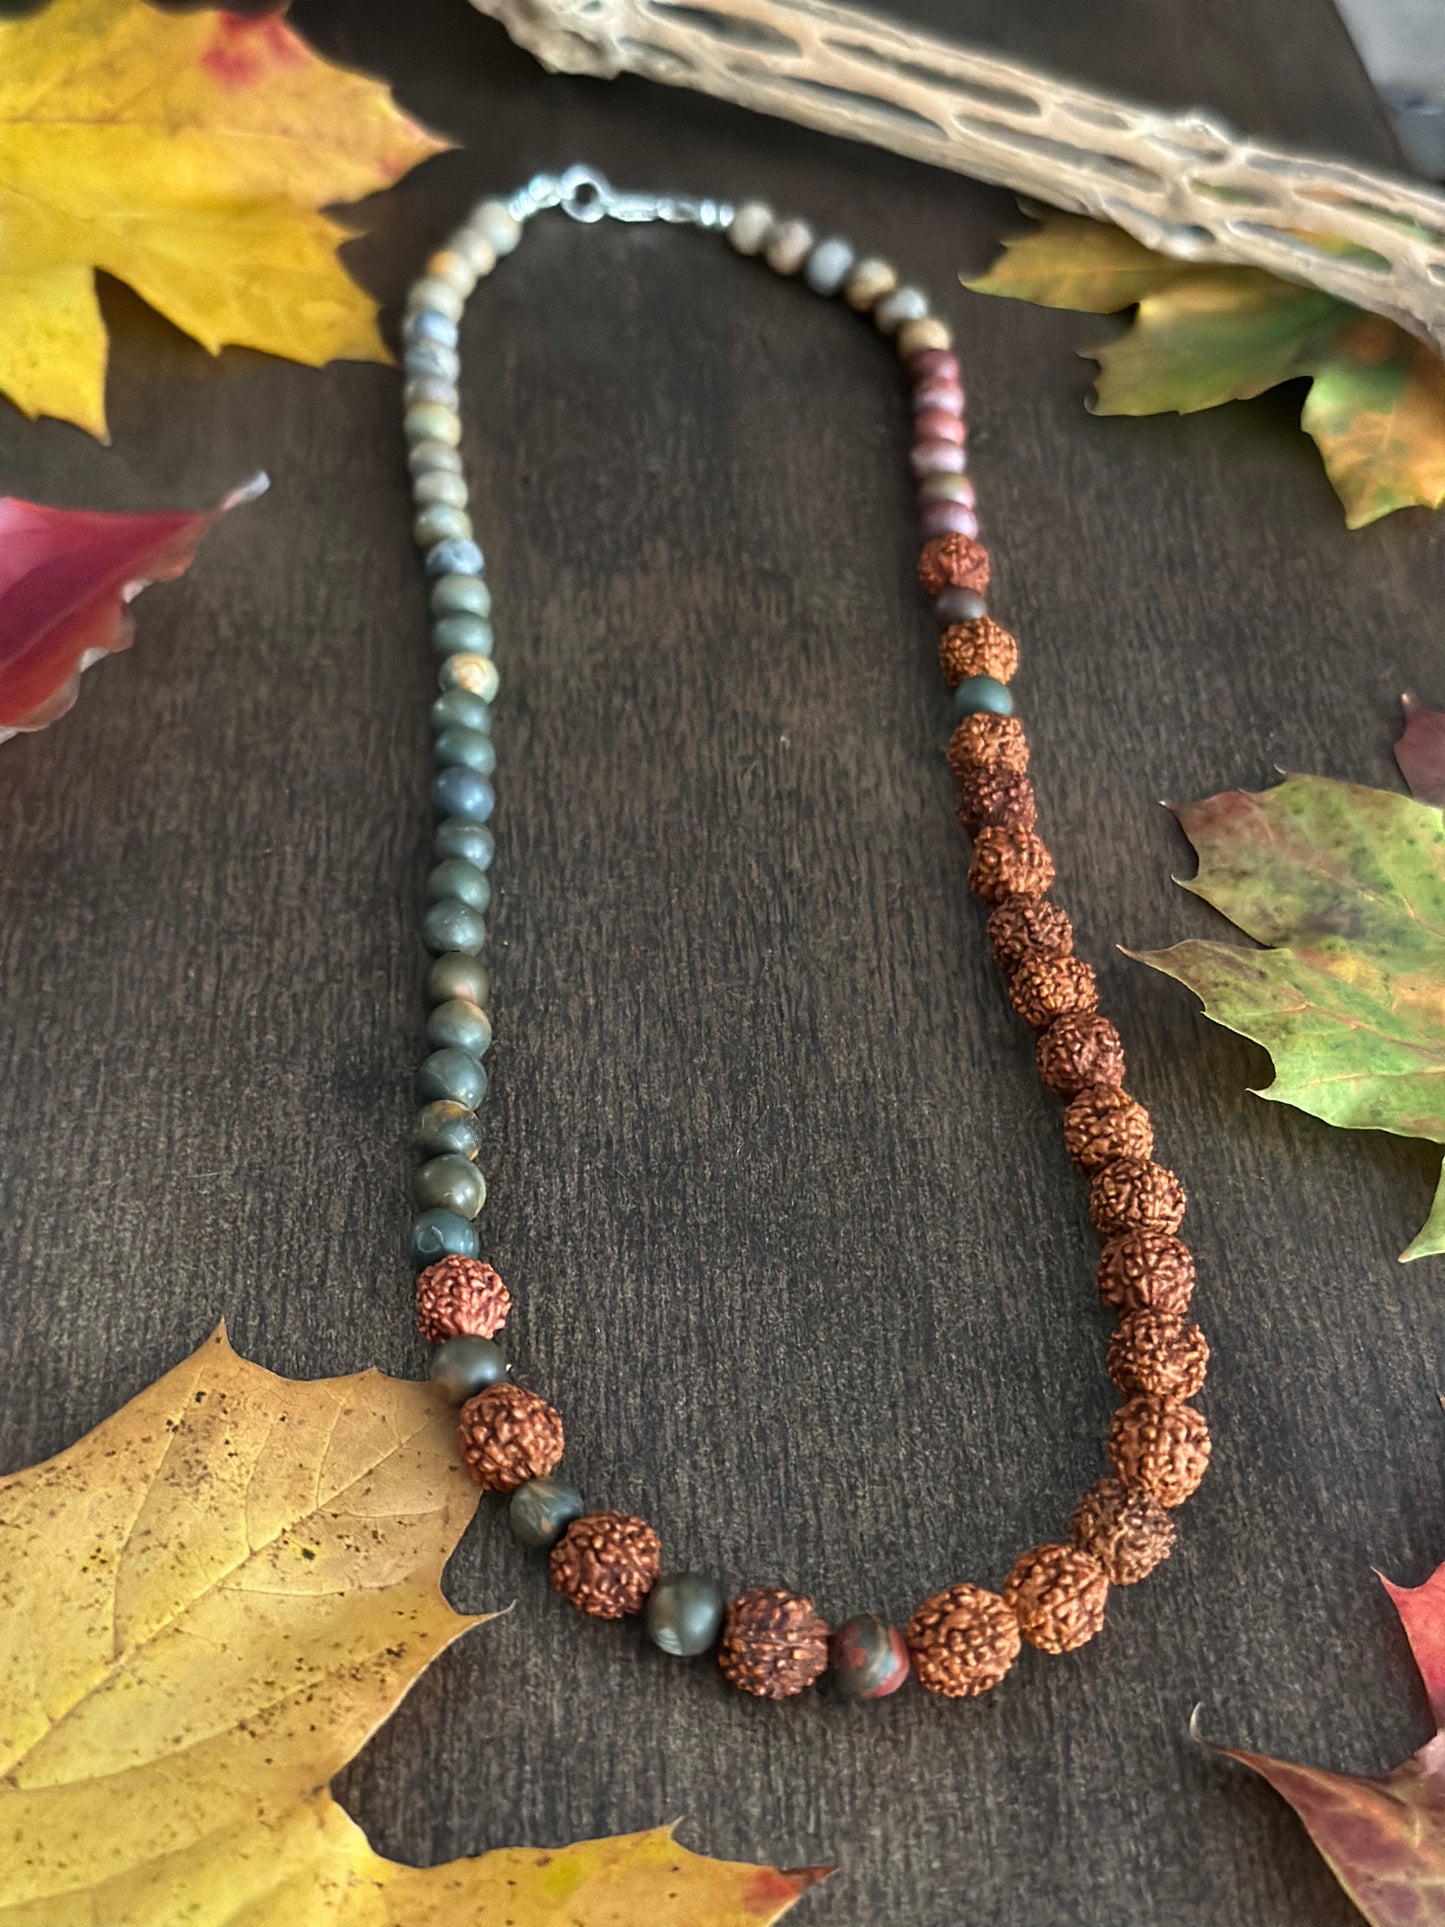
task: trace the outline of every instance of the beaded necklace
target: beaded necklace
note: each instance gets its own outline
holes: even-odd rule
[[[1098,1013],[1095,972],[1074,954],[1069,915],[1048,898],[1055,864],[1037,833],[1028,744],[1010,690],[1019,648],[984,602],[990,573],[966,462],[963,388],[949,328],[890,265],[757,204],[620,193],[589,168],[574,167],[475,209],[410,289],[403,326],[404,426],[439,669],[434,725],[435,866],[427,877],[428,1047],[418,1080],[415,1258],[418,1330],[436,1348],[430,1374],[459,1408],[460,1452],[474,1480],[502,1496],[515,1538],[548,1554],[552,1587],[584,1613],[603,1620],[642,1615],[653,1643],[679,1658],[715,1651],[724,1676],[745,1693],[776,1700],[802,1692],[829,1669],[848,1699],[885,1698],[913,1672],[924,1688],[949,1698],[971,1698],[999,1684],[1027,1641],[1051,1655],[1078,1649],[1101,1629],[1109,1587],[1133,1585],[1171,1552],[1173,1511],[1195,1490],[1209,1462],[1209,1430],[1188,1402],[1203,1385],[1209,1348],[1187,1313],[1195,1265],[1177,1234],[1186,1203],[1178,1177],[1154,1160],[1149,1115],[1123,1088],[1124,1051],[1115,1027]],[[559,1470],[565,1441],[561,1416],[538,1394],[511,1379],[496,1337],[511,1307],[506,1285],[480,1257],[475,1222],[485,1200],[476,1109],[486,1092],[489,982],[481,963],[493,846],[492,605],[468,511],[460,454],[458,325],[471,289],[519,244],[526,221],[550,208],[580,223],[669,221],[724,234],[734,249],[826,297],[839,296],[893,341],[912,390],[914,470],[924,539],[918,571],[942,631],[938,656],[956,718],[946,757],[960,789],[959,821],[973,841],[968,886],[991,907],[987,931],[1014,1010],[1036,1033],[1039,1076],[1062,1100],[1065,1147],[1089,1178],[1090,1217],[1103,1242],[1097,1286],[1118,1319],[1106,1369],[1123,1397],[1106,1439],[1112,1471],[1079,1499],[1065,1541],[1024,1551],[998,1591],[957,1583],[922,1601],[903,1632],[867,1612],[832,1630],[807,1597],[780,1586],[752,1587],[731,1599],[705,1574],[662,1570],[660,1538],[646,1521],[617,1510],[590,1511]]]

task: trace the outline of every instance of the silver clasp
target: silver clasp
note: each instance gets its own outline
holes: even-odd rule
[[[663,222],[715,229],[729,225],[734,211],[730,205],[706,199],[644,194],[617,189],[599,172],[582,164],[573,164],[559,176],[537,175],[509,204],[520,219],[554,206],[577,222],[590,225],[607,218],[632,223]]]

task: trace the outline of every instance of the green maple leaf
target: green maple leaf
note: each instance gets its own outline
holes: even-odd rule
[[[1112,415],[1195,412],[1233,399],[1253,397],[1292,377],[1311,378],[1300,424],[1316,443],[1353,528],[1402,507],[1445,503],[1445,365],[1423,344],[1394,323],[1329,295],[1250,268],[1191,264],[1157,254],[1118,229],[1075,216],[1050,213],[1036,231],[1006,242],[1004,252],[985,275],[964,284],[975,290],[1056,307],[1104,313],[1135,306],[1134,326],[1116,341],[1084,351],[1100,364],[1094,411]]]
[[[1445,1144],[1445,812],[1406,796],[1309,776],[1293,776],[1265,793],[1226,792],[1175,812],[1200,857],[1197,875],[1185,885],[1267,948],[1255,950],[1221,942],[1187,941],[1161,951],[1129,954],[1194,989],[1211,1018],[1265,1046],[1273,1058],[1277,1078],[1262,1094],[1345,1128],[1375,1129]],[[1445,1251],[1445,1182],[1442,1178],[1428,1221],[1401,1257],[1408,1259]]]

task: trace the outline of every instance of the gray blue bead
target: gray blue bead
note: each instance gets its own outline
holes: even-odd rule
[[[815,293],[830,297],[838,293],[855,263],[856,255],[850,243],[838,237],[829,237],[818,242],[809,255],[803,269],[803,280]]]
[[[473,573],[454,575],[442,575],[432,583],[430,594],[430,607],[434,615],[442,616],[457,613],[468,613],[483,617],[488,616],[491,610],[491,594],[487,583]]]
[[[430,903],[423,914],[421,932],[424,945],[431,954],[438,955],[459,951],[475,955],[483,947],[486,937],[485,919],[481,913],[459,899],[445,898]]]
[[[462,766],[453,766],[439,771],[432,784],[433,807],[437,818],[460,817],[469,821],[483,823],[490,819],[495,806],[495,793],[491,784],[486,778]]]
[[[492,654],[493,634],[491,623],[485,617],[471,613],[453,613],[441,617],[432,626],[432,645],[434,652],[440,655],[448,655],[460,652],[471,652],[488,656]]]
[[[481,1131],[479,1121],[471,1110],[452,1101],[440,1100],[424,1106],[417,1114],[413,1128],[412,1142],[415,1148],[427,1157],[452,1155],[475,1161],[481,1147]]]
[[[429,1003],[436,1004],[460,998],[485,1007],[490,997],[490,977],[487,968],[472,955],[461,953],[439,954],[430,965],[426,982],[426,993]]]
[[[453,726],[440,731],[434,740],[433,752],[436,763],[443,767],[465,767],[482,776],[490,776],[496,767],[496,750],[491,736],[474,730]]]
[[[432,727],[438,732],[452,726],[474,730],[489,735],[492,725],[492,708],[483,698],[465,689],[453,688],[438,696],[433,702],[430,713]]]
[[[456,1213],[443,1209],[431,1209],[421,1212],[414,1221],[410,1244],[412,1259],[418,1269],[424,1269],[447,1256],[477,1257],[479,1249],[479,1237],[474,1225]]]
[[[513,1493],[508,1506],[509,1525],[514,1537],[523,1545],[536,1549],[551,1549],[574,1521],[583,1516],[584,1501],[580,1491],[564,1481],[554,1478],[538,1478],[526,1482]]]
[[[438,858],[460,858],[485,871],[491,866],[494,853],[494,839],[489,828],[458,818],[448,818],[439,823],[434,831],[433,848]]]
[[[1011,692],[1005,684],[988,675],[976,675],[965,679],[956,686],[953,699],[955,715],[960,719],[969,715],[985,712],[1005,716],[1013,714],[1015,706]]]
[[[974,590],[950,586],[941,591],[932,604],[940,627],[948,627],[958,623],[978,619],[987,614],[986,600]]]
[[[506,1361],[502,1349],[490,1340],[474,1335],[458,1335],[441,1344],[434,1354],[429,1374],[431,1381],[441,1387],[450,1403],[458,1406],[506,1377]]]
[[[485,1203],[486,1187],[482,1174],[471,1161],[460,1155],[444,1154],[424,1162],[415,1173],[414,1190],[416,1202],[424,1208],[441,1209],[467,1220],[475,1219]]]
[[[447,348],[456,348],[459,336],[457,324],[435,310],[423,308],[412,312],[405,317],[402,327],[402,337],[407,346],[423,342],[434,343]]]
[[[403,383],[402,400],[404,408],[421,403],[436,403],[455,411],[460,405],[459,391],[453,382],[438,374],[424,373],[409,376]]]
[[[429,1104],[438,1100],[449,1100],[475,1111],[484,1098],[487,1088],[487,1074],[479,1061],[457,1048],[449,1047],[433,1051],[421,1064],[416,1083],[416,1094],[420,1103]]]
[[[692,1657],[710,1650],[717,1637],[725,1610],[721,1589],[707,1577],[691,1573],[661,1575],[647,1597],[646,1622],[648,1635],[662,1651],[676,1657]]]
[[[435,866],[426,879],[427,900],[436,902],[448,899],[457,899],[478,912],[484,912],[490,903],[490,881],[483,871],[463,858],[450,857]]]
[[[491,1024],[486,1012],[478,1005],[469,1000],[460,998],[447,1001],[436,1006],[429,1015],[426,1027],[426,1040],[435,1048],[458,1048],[479,1059],[485,1056],[492,1040]]]
[[[479,575],[483,572],[484,561],[481,549],[473,540],[463,537],[451,537],[439,542],[427,552],[425,564],[427,575],[442,576],[455,573],[462,574]]]
[[[460,370],[460,359],[456,350],[431,341],[418,341],[407,348],[403,356],[402,364],[404,376],[415,378],[433,376],[454,382]]]

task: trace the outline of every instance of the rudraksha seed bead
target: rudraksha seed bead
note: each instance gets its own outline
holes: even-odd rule
[[[1028,770],[1029,748],[1020,718],[983,711],[964,717],[953,731],[946,753],[948,765],[957,780],[962,782],[971,770],[984,768],[1022,775]]]
[[[561,1416],[539,1395],[510,1381],[503,1381],[480,1392],[460,1409],[459,1422],[460,1450],[472,1478],[483,1488],[509,1494],[531,1479],[546,1477],[560,1461],[565,1443]]]
[[[464,1256],[448,1256],[422,1270],[416,1282],[416,1321],[419,1332],[430,1343],[439,1344],[454,1336],[469,1335],[491,1339],[505,1324],[511,1301],[506,1285],[489,1265]]]
[[[981,594],[987,589],[990,578],[990,561],[987,549],[977,538],[953,531],[934,538],[925,544],[920,555],[918,571],[920,581],[929,596],[936,596],[947,587],[965,588]]]
[[[1032,830],[1037,820],[1037,806],[1033,788],[1027,777],[1007,771],[983,768],[970,771],[962,783],[962,800],[957,811],[958,822],[972,838],[985,826]]]
[[[1122,1320],[1111,1341],[1107,1361],[1108,1375],[1123,1394],[1147,1393],[1180,1400],[1194,1397],[1204,1386],[1210,1353],[1201,1327],[1177,1313],[1147,1310],[1130,1313]]]
[[[954,690],[965,679],[978,675],[987,675],[1002,683],[1008,683],[1017,672],[1019,657],[1018,643],[1013,635],[990,617],[985,616],[949,626],[940,637],[939,660],[947,687]]]
[[[1172,1171],[1148,1159],[1118,1158],[1097,1169],[1091,1181],[1089,1204],[1092,1221],[1101,1238],[1132,1229],[1154,1229],[1170,1233],[1176,1231],[1184,1216],[1186,1201],[1182,1184]]]
[[[1059,1017],[1070,1014],[1092,1014],[1097,1008],[1098,997],[1095,973],[1090,965],[1073,955],[1057,956],[1032,954],[1022,958],[1009,981],[1009,997],[1015,1012],[1033,1029],[1042,1030]]]
[[[1046,900],[1023,897],[1011,897],[1003,900],[989,915],[987,930],[994,955],[1001,969],[1007,974],[1018,968],[1027,957],[1061,958],[1070,954],[1073,943],[1073,928],[1068,914],[1061,907]]]
[[[1206,1421],[1193,1407],[1172,1399],[1141,1393],[1116,1411],[1108,1436],[1108,1454],[1117,1476],[1128,1486],[1142,1490],[1165,1508],[1177,1507],[1192,1495],[1205,1474],[1212,1446]]]
[[[1154,1229],[1135,1229],[1110,1238],[1101,1251],[1097,1274],[1098,1289],[1105,1304],[1119,1315],[1142,1310],[1182,1313],[1188,1307],[1196,1277],[1194,1259],[1185,1244],[1174,1235]]]
[[[1110,1020],[1098,1015],[1070,1014],[1057,1019],[1040,1034],[1036,1050],[1037,1065],[1042,1082],[1060,1097],[1071,1098],[1091,1085],[1121,1085],[1125,1072],[1123,1043]]]
[[[838,1691],[849,1700],[871,1702],[890,1696],[904,1684],[911,1668],[908,1650],[900,1632],[877,1615],[865,1614],[852,1618],[832,1634],[829,1645],[829,1658],[832,1675]]]
[[[1071,1158],[1085,1170],[1092,1171],[1116,1158],[1149,1159],[1153,1151],[1153,1131],[1146,1108],[1119,1086],[1094,1085],[1078,1093],[1065,1108],[1063,1126],[1065,1144]]]
[[[1041,1651],[1056,1655],[1078,1649],[1102,1629],[1109,1579],[1097,1558],[1072,1546],[1042,1545],[1023,1553],[1016,1562],[1003,1589],[1003,1599],[1017,1618],[1023,1636]]]
[[[904,1635],[920,1685],[950,1700],[977,1696],[997,1686],[1011,1668],[1022,1646],[1018,1620],[1001,1597],[983,1588],[967,1583],[955,1585],[925,1600],[914,1613]]]
[[[1098,1560],[1112,1586],[1130,1586],[1142,1580],[1172,1552],[1177,1531],[1170,1515],[1143,1491],[1130,1489],[1117,1479],[1105,1477],[1083,1494],[1076,1506],[1070,1522],[1070,1543]]]
[[[1054,861],[1041,839],[1032,831],[990,827],[981,830],[975,839],[967,884],[981,899],[995,904],[1012,895],[1042,897],[1054,880]]]
[[[610,1510],[583,1516],[572,1523],[550,1553],[549,1570],[552,1587],[581,1611],[599,1619],[613,1620],[640,1614],[660,1571],[661,1547],[657,1532],[641,1518]]]
[[[730,1603],[725,1616],[719,1659],[720,1670],[733,1686],[756,1697],[781,1700],[806,1690],[827,1667],[829,1628],[808,1599],[781,1588],[757,1588],[744,1593]]]

